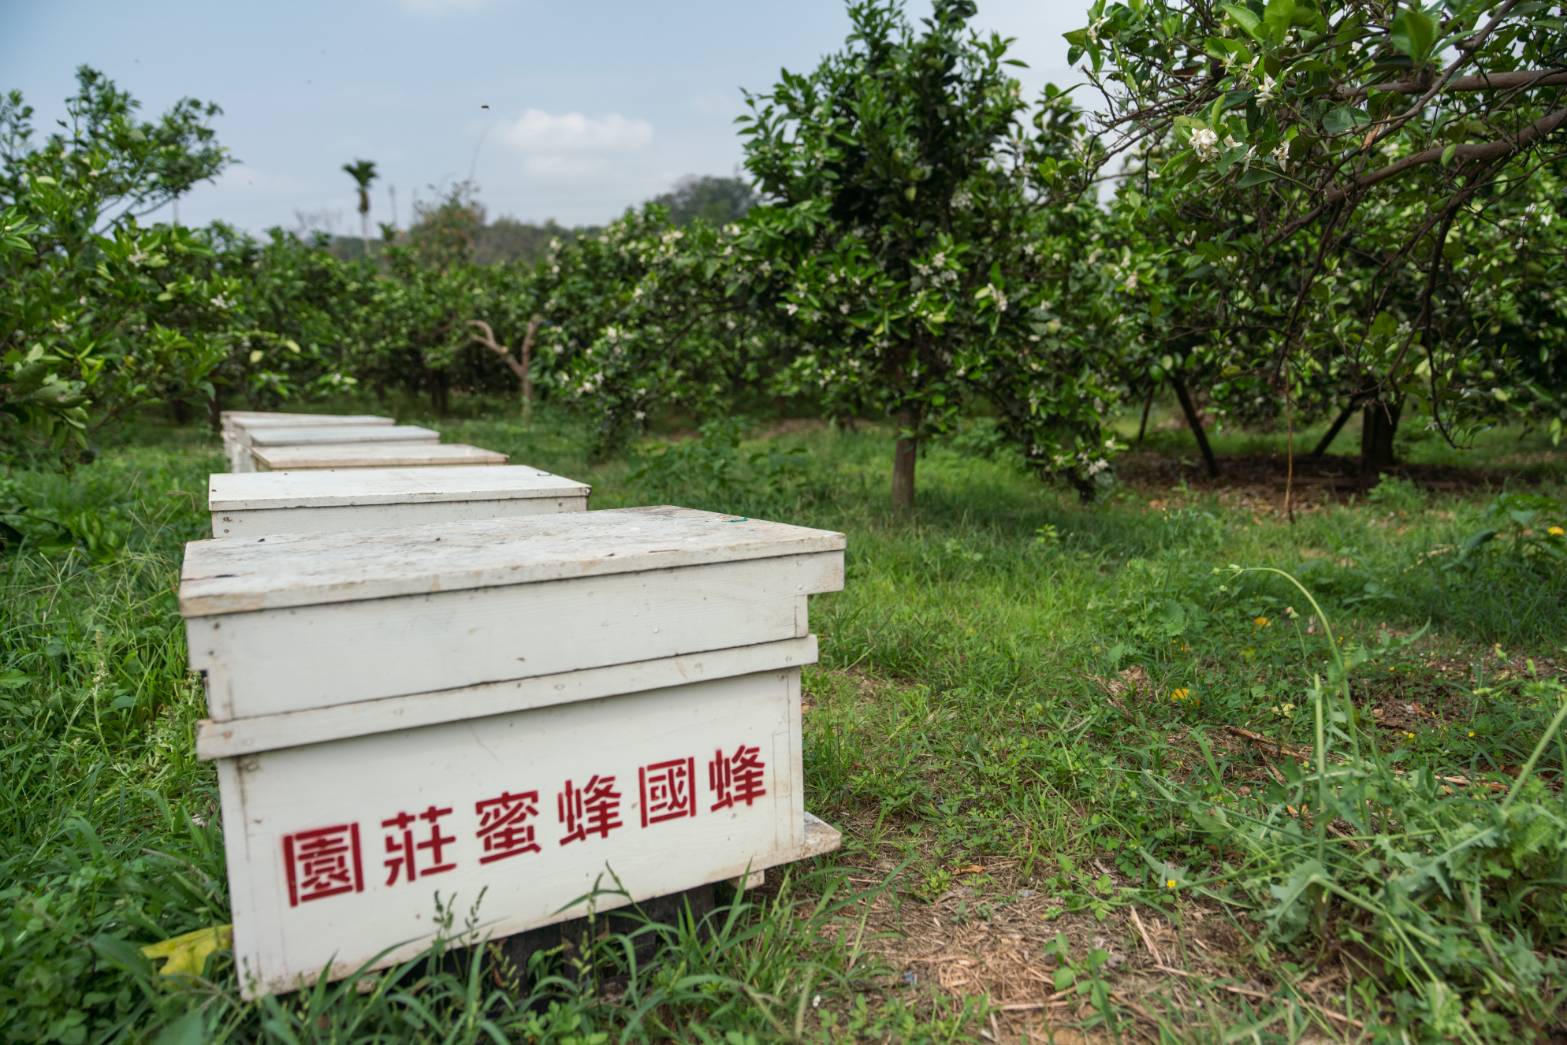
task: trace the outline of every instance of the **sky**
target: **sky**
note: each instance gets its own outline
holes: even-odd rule
[[[375,160],[382,177],[373,190],[372,221],[396,220],[406,227],[413,203],[470,177],[492,217],[600,225],[689,175],[734,174],[743,156],[734,118],[743,112],[742,89],[765,91],[783,68],[805,72],[842,45],[849,23],[841,0],[311,0],[0,0],[0,90],[20,89],[36,111],[35,126],[47,134],[73,88],[75,67],[91,64],[133,94],[151,117],[186,95],[219,103],[218,137],[238,161],[214,183],[198,187],[179,202],[181,221],[196,225],[219,219],[256,231],[276,225],[357,233],[356,194],[342,164],[358,158]],[[1030,66],[1016,73],[1028,89],[1080,80],[1067,66],[1063,33],[1082,24],[1086,0],[981,0],[976,27],[1017,38],[1012,55]],[[928,0],[911,0],[910,15],[928,14]]]

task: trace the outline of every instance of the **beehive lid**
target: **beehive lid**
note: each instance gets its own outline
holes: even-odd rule
[[[301,425],[297,426],[276,426],[246,429],[251,445],[257,447],[270,446],[394,442],[431,442],[439,440],[439,433],[432,429],[416,426],[380,425]]]
[[[380,426],[396,424],[393,418],[376,415],[345,415],[269,412],[227,411],[222,414],[222,423],[225,428],[238,428],[253,429],[269,427],[326,425],[337,426],[347,425],[356,426],[375,425]]]
[[[502,500],[557,497],[586,498],[591,487],[529,466],[480,466],[328,469],[212,474],[209,483],[209,510],[216,512],[271,509]]]
[[[450,444],[391,442],[294,446],[260,447],[252,450],[256,460],[274,471],[316,469],[450,466],[457,465],[503,465],[508,461],[506,455],[466,444]]]
[[[180,613],[192,617],[393,597],[843,550],[846,541],[840,533],[676,507],[662,506],[510,518],[405,528],[198,541],[187,544],[180,585]]]

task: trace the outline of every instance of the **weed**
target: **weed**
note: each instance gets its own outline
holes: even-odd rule
[[[65,481],[19,470],[3,486],[7,519],[22,513],[0,562],[0,1039],[75,1041],[108,1038],[335,1040],[951,1040],[1070,1024],[1102,1036],[1155,1027],[1170,1038],[1343,1036],[1348,1019],[1410,1038],[1453,1033],[1504,1041],[1558,1021],[1562,919],[1560,672],[1567,608],[1548,507],[1428,495],[1419,510],[1359,502],[1302,513],[1296,526],[1206,493],[1122,490],[1091,507],[1037,484],[1008,457],[960,444],[931,446],[921,465],[921,508],[911,520],[884,509],[886,432],[824,429],[760,440],[729,423],[610,462],[591,458],[592,432],[542,406],[532,420],[436,420],[447,439],[475,443],[594,485],[593,507],[672,502],[848,532],[848,586],[810,607],[823,659],[804,676],[806,807],[845,830],[845,850],[703,919],[640,919],[539,957],[520,991],[489,955],[429,954],[395,969],[252,1004],[238,999],[231,957],[219,952],[198,978],[158,977],[139,946],[230,921],[215,775],[192,751],[203,696],[190,677],[174,594],[183,542],[205,535],[205,476],[221,463],[209,436],[149,425]],[[978,985],[950,994],[926,971],[892,965],[889,941],[1020,924],[1069,946],[1026,953],[1038,970],[1074,969],[1066,998],[1044,980],[1015,1012],[991,1006]],[[1160,940],[1177,977],[1114,937],[1132,905],[1186,935],[1222,922],[1212,952]],[[1271,573],[1212,578],[1227,562],[1272,563],[1298,577],[1322,607]],[[1450,569],[1467,537],[1499,531]]]

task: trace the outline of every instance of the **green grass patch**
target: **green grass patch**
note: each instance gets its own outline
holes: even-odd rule
[[[1511,492],[1432,491],[1408,480],[1300,513],[1295,523],[1214,489],[1122,487],[1090,506],[1024,476],[974,428],[921,460],[919,513],[902,519],[885,508],[890,452],[885,432],[782,425],[762,439],[731,423],[596,462],[585,431],[545,412],[532,423],[480,417],[439,422],[444,434],[595,485],[594,507],[673,503],[845,530],[850,540],[846,591],[812,602],[823,661],[805,675],[807,808],[847,830],[844,850],[721,908],[707,924],[646,922],[540,959],[525,991],[511,991],[487,958],[429,955],[399,969],[251,1005],[237,999],[229,956],[219,951],[199,978],[160,978],[137,947],[229,919],[214,772],[193,757],[192,725],[203,713],[174,600],[182,543],[206,535],[205,476],[222,465],[213,438],[151,425],[68,478],[21,471],[0,482],[0,766],[0,1038],[67,1042],[115,1038],[566,1040],[950,1040],[1051,1027],[1185,1039],[1241,1031],[1262,1041],[1378,1034],[1508,1041],[1561,1023],[1567,838],[1558,716],[1567,618],[1562,469],[1541,448],[1498,440],[1477,453]],[[968,949],[980,970],[956,988],[912,956],[914,945]],[[1220,451],[1275,452],[1282,437],[1222,434]],[[1287,570],[1321,605],[1275,574],[1232,571],[1231,564]],[[659,938],[652,961],[633,960],[630,936]],[[1168,453],[1182,432],[1152,437]]]

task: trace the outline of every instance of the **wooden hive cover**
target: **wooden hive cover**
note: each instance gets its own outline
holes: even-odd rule
[[[371,425],[292,425],[264,427],[247,427],[245,431],[252,447],[394,442],[437,442],[440,434],[432,429],[417,426]]]
[[[378,415],[342,415],[324,414],[227,411],[222,414],[222,425],[224,429],[311,425],[394,425],[395,419]]]
[[[504,465],[508,459],[505,454],[465,444],[448,444],[393,442],[387,443],[332,444],[300,446],[257,447],[252,450],[255,460],[269,470],[279,471],[304,469],[416,467],[466,465]]]
[[[588,485],[527,466],[476,466],[388,468],[320,469],[298,472],[214,473],[209,480],[209,508],[210,512],[469,501],[489,501],[560,497],[585,498],[591,493]]]
[[[200,541],[187,544],[180,585],[180,611],[186,618],[446,592],[844,550],[846,538],[840,533],[689,509],[661,506],[478,521],[427,527]]]

